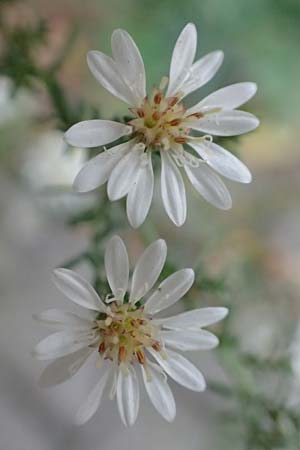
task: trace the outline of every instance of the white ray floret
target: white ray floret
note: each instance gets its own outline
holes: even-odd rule
[[[218,208],[226,210],[232,207],[230,193],[215,171],[225,177],[238,182],[247,183],[251,182],[251,175],[246,166],[228,151],[213,142],[213,136],[231,136],[240,135],[254,130],[259,124],[258,119],[252,114],[237,109],[255,95],[257,88],[255,83],[249,82],[238,83],[222,88],[211,94],[187,110],[182,101],[185,96],[198,89],[211,80],[223,62],[223,52],[218,49],[194,61],[197,47],[197,32],[194,24],[189,23],[184,28],[176,41],[171,60],[169,78],[164,77],[159,86],[147,96],[145,70],[142,57],[132,37],[125,30],[114,30],[111,42],[113,56],[110,57],[98,51],[89,51],[87,60],[90,70],[100,84],[112,94],[128,104],[133,117],[126,124],[105,120],[90,120],[73,125],[65,134],[68,144],[80,147],[96,147],[111,143],[113,147],[104,151],[86,163],[74,181],[74,189],[80,192],[86,192],[94,189],[108,181],[108,197],[112,202],[127,196],[127,216],[132,227],[137,228],[143,223],[149,211],[153,195],[154,178],[151,153],[158,153],[161,158],[161,195],[164,207],[169,217],[176,226],[181,226],[185,222],[187,212],[185,187],[180,168],[183,168],[193,187],[210,203]],[[113,146],[113,142],[129,135],[131,139],[127,143]]]
[[[174,420],[176,412],[175,400],[167,381],[168,376],[186,388],[199,392],[205,389],[206,384],[202,373],[187,359],[179,352],[214,349],[219,343],[217,336],[202,328],[222,320],[228,313],[227,308],[203,308],[164,318],[158,318],[154,315],[174,304],[184,297],[194,282],[194,273],[192,269],[182,269],[172,274],[154,288],[162,270],[166,259],[167,249],[165,241],[161,239],[154,242],[146,249],[137,262],[131,280],[129,280],[129,265],[127,252],[124,244],[120,237],[114,235],[107,244],[105,255],[105,270],[111,292],[103,301],[91,285],[75,272],[65,269],[55,269],[54,280],[58,288],[72,301],[82,308],[82,313],[75,314],[51,308],[33,317],[56,332],[38,342],[33,354],[40,360],[53,360],[41,375],[40,385],[47,387],[59,384],[74,376],[93,353],[98,354],[98,359],[95,370],[99,370],[99,380],[79,409],[76,418],[76,424],[83,424],[93,416],[100,405],[103,397],[116,398],[121,419],[126,426],[132,426],[137,418],[140,400],[139,371],[141,373],[145,388],[150,400],[157,411],[169,422]],[[84,311],[89,312],[89,317],[85,316]]]

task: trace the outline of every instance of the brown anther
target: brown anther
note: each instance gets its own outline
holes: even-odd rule
[[[99,350],[98,348],[99,353],[104,353],[105,351],[105,343],[103,342],[101,342],[99,346]]]
[[[178,97],[172,97],[168,98],[168,105],[171,107],[173,107],[178,101],[179,100]]]
[[[152,118],[156,121],[158,121],[160,119],[161,115],[158,111],[156,111],[152,114]]]
[[[173,139],[175,140],[174,141],[177,143],[181,143],[183,144],[187,142],[187,139],[183,137],[177,137]]]
[[[142,350],[138,350],[136,353],[136,357],[137,357],[139,363],[143,365],[145,364],[146,360],[145,354]]]
[[[163,93],[159,92],[154,96],[154,103],[156,104],[160,104],[162,99],[162,94]]]
[[[141,118],[143,118],[145,115],[144,111],[142,111],[144,110],[140,108],[138,109],[137,110],[137,115]]]
[[[181,123],[181,119],[177,118],[178,119],[174,119],[168,123],[172,126],[177,126]]]
[[[192,114],[192,116],[196,117],[197,118],[203,118],[204,116],[204,114],[200,112]]]
[[[124,362],[126,359],[127,351],[125,347],[123,346],[122,345],[119,349],[119,355],[118,353],[119,359],[120,362]]]
[[[161,349],[161,345],[159,341],[154,341],[152,344],[152,348],[156,351],[160,351]]]

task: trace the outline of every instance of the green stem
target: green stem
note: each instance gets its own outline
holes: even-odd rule
[[[73,115],[69,107],[63,90],[56,78],[56,76],[52,72],[46,71],[48,72],[41,73],[41,78],[45,85],[47,89],[48,94],[51,99],[53,106],[60,120],[62,128],[65,130],[71,125],[72,125],[73,121],[72,117]]]

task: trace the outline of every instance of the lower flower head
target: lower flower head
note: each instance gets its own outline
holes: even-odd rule
[[[139,408],[139,385],[136,370],[141,370],[145,388],[151,401],[158,412],[168,421],[172,421],[176,413],[175,401],[167,382],[168,376],[186,388],[196,391],[205,390],[205,380],[200,371],[180,353],[185,351],[211,349],[218,345],[218,339],[211,333],[201,328],[218,322],[227,315],[227,308],[202,308],[165,318],[157,318],[156,314],[173,305],[187,293],[194,281],[194,273],[192,269],[183,269],[174,273],[160,283],[157,289],[153,289],[165,263],[167,250],[165,242],[161,239],[151,244],[140,257],[133,272],[129,291],[129,265],[127,252],[123,242],[118,236],[114,236],[107,245],[105,256],[105,265],[107,278],[112,293],[103,300],[90,284],[73,271],[66,269],[57,269],[53,277],[58,288],[70,299],[82,308],[90,310],[91,316],[87,317],[54,309],[48,310],[34,317],[45,324],[59,330],[44,339],[36,347],[34,353],[38,359],[55,359],[41,375],[41,385],[48,386],[61,383],[76,373],[92,353],[98,354],[96,366],[99,367],[100,375],[99,381],[79,410],[76,419],[77,424],[85,423],[96,412],[105,391],[112,400],[116,395],[120,416],[125,425],[132,425],[136,420]]]

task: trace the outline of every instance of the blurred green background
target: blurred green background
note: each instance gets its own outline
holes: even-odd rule
[[[0,1],[0,252],[1,276],[0,347],[1,354],[0,387],[0,447],[6,450],[78,450],[158,448],[196,450],[299,449],[300,339],[298,329],[300,314],[300,150],[299,146],[300,90],[300,0],[144,0],[52,0]],[[198,57],[216,49],[224,50],[225,60],[217,75],[209,84],[188,98],[190,104],[218,88],[238,81],[256,81],[259,93],[245,107],[261,119],[258,130],[237,140],[227,140],[223,146],[238,153],[253,173],[253,184],[245,186],[226,182],[233,195],[233,209],[227,212],[215,210],[192,192],[188,191],[188,221],[181,230],[168,223],[157,197],[151,211],[152,223],[143,225],[142,231],[150,239],[158,234],[168,241],[170,258],[184,266],[200,267],[201,280],[198,306],[227,304],[233,309],[229,325],[232,342],[225,342],[220,354],[195,356],[206,377],[217,382],[224,379],[235,388],[233,398],[210,391],[198,397],[175,387],[179,414],[174,425],[165,424],[148,406],[143,406],[137,425],[131,431],[124,430],[113,407],[108,403],[85,428],[76,429],[72,425],[73,413],[90,388],[90,371],[70,383],[46,392],[36,386],[41,364],[31,359],[30,349],[45,332],[32,324],[31,314],[62,302],[51,282],[51,269],[86,247],[90,234],[89,226],[70,228],[65,224],[74,214],[90,207],[105,190],[101,190],[90,196],[78,196],[71,193],[71,184],[86,155],[81,149],[65,149],[62,137],[64,126],[57,112],[63,94],[74,113],[66,121],[81,117],[91,118],[95,113],[106,119],[127,114],[126,106],[112,97],[94,79],[86,66],[86,54],[89,49],[98,49],[110,54],[110,35],[115,28],[125,28],[136,40],[145,61],[149,91],[168,72],[172,48],[182,27],[191,20],[198,26]],[[123,233],[132,246],[133,260],[142,248],[140,237],[125,225]],[[51,66],[62,92],[51,92],[41,73]],[[33,30],[30,36],[13,32],[20,30]]]

